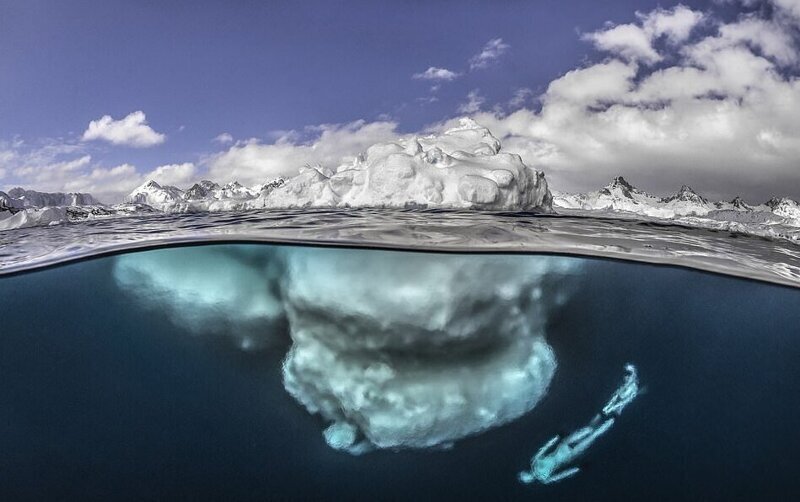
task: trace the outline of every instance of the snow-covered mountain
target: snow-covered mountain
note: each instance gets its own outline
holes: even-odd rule
[[[153,180],[149,180],[130,193],[126,198],[127,203],[145,204],[160,211],[173,213],[188,212],[223,211],[252,209],[265,207],[264,199],[270,192],[284,183],[282,177],[269,182],[250,187],[246,187],[235,181],[222,186],[209,180],[204,180],[193,185],[185,191],[177,187],[166,185],[162,186]]]
[[[676,194],[663,198],[652,195],[633,186],[622,177],[618,176],[612,180],[609,184],[597,191],[579,194],[553,193],[554,205],[558,208],[583,210],[623,212],[660,218],[673,218],[679,216],[696,215],[705,215],[714,210],[723,208],[711,203],[685,184]],[[734,207],[732,203],[730,208]]]
[[[75,206],[98,205],[99,203],[93,196],[87,193],[40,192],[33,190],[27,190],[20,187],[12,188],[8,193],[0,191],[0,208],[14,209],[37,208],[52,206]]]
[[[99,202],[91,195],[87,193],[39,192],[18,187],[12,189],[7,193],[0,191],[0,230],[57,224],[68,221],[77,221],[152,213],[156,210],[146,204],[120,204],[108,206]]]
[[[684,184],[676,194],[665,197],[656,197],[636,188],[621,177],[616,177],[613,181],[598,191],[576,194],[554,193],[554,206],[558,212],[589,214],[607,214],[612,213],[618,216],[628,217],[668,219],[680,223],[709,228],[724,229],[772,236],[784,233],[782,228],[791,228],[793,233],[800,224],[800,203],[788,198],[773,198],[763,204],[752,205],[737,197],[730,201],[711,202]]]

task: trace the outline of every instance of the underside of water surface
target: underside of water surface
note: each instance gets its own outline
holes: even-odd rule
[[[800,444],[793,420],[800,410],[800,337],[800,289],[685,269],[603,259],[547,254],[453,253],[257,244],[221,244],[134,251],[0,278],[3,329],[0,352],[0,492],[11,498],[176,498],[509,499],[539,497],[556,500],[737,497],[784,493],[798,484],[790,460]],[[530,469],[541,483],[521,484],[517,475]]]

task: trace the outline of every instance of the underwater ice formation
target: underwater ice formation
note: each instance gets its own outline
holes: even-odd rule
[[[575,270],[576,260],[556,257],[432,255],[378,251],[290,249],[285,258],[289,270],[284,283],[284,296],[293,344],[283,366],[286,389],[310,411],[333,423],[324,435],[330,446],[356,453],[372,448],[420,448],[446,444],[512,420],[532,409],[546,392],[556,367],[556,359],[543,334],[547,316],[565,275]]]
[[[225,335],[234,336],[242,349],[253,349],[271,343],[276,335],[285,331],[284,311],[278,288],[279,259],[267,246],[209,246],[165,249],[127,254],[117,257],[113,273],[118,285],[136,299],[152,309],[165,309],[174,322],[198,334]]]
[[[212,246],[141,252],[117,257],[114,273],[119,285],[150,306],[165,308],[175,322],[199,333],[231,333],[246,348],[261,345],[277,334],[289,332],[292,344],[282,366],[285,389],[310,412],[319,415],[326,423],[323,436],[330,447],[356,454],[376,448],[419,448],[442,446],[510,421],[531,410],[545,394],[556,368],[556,359],[544,336],[549,312],[566,299],[571,281],[565,279],[580,267],[577,259],[550,256],[437,254],[350,249],[249,246]]]
[[[639,391],[638,377],[635,366],[628,363],[625,367],[626,374],[621,385],[617,389],[599,414],[592,418],[588,425],[577,430],[563,439],[557,435],[553,437],[543,446],[536,453],[531,460],[531,470],[518,473],[518,478],[522,483],[529,484],[537,481],[546,484],[557,482],[577,474],[581,469],[577,467],[567,467],[586,451],[596,439],[608,431],[615,422],[613,415],[619,416],[624,408],[637,396]]]

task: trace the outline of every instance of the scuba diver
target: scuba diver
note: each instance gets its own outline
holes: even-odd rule
[[[518,478],[522,483],[529,484],[535,482],[546,484],[554,483],[575,475],[581,470],[577,467],[563,468],[584,453],[595,440],[608,431],[615,422],[614,415],[619,416],[624,408],[637,396],[640,390],[636,368],[631,364],[626,364],[625,368],[626,372],[622,383],[617,389],[599,414],[595,416],[587,426],[581,428],[562,439],[558,435],[553,437],[542,447],[536,453],[531,460],[531,470],[518,473]]]
[[[579,429],[562,440],[556,435],[538,451],[531,461],[531,470],[519,473],[519,480],[526,484],[536,481],[546,484],[554,483],[576,474],[581,470],[577,466],[558,472],[564,465],[570,463],[584,452],[596,439],[607,431],[614,424],[614,418],[601,419],[600,415],[596,415],[589,426]]]
[[[639,394],[639,385],[637,372],[635,367],[631,364],[625,364],[626,375],[624,377],[623,382],[603,408],[601,413],[605,416],[609,416],[614,415],[619,416],[624,408]]]

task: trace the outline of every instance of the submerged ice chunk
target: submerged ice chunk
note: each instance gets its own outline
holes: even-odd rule
[[[209,246],[155,250],[121,255],[115,261],[113,272],[118,285],[137,300],[149,308],[166,310],[174,322],[195,333],[234,336],[243,350],[255,349],[273,341],[277,333],[285,333],[285,317],[280,295],[278,278],[281,271],[279,260],[270,247],[258,245],[239,245],[235,246]]]
[[[284,296],[293,344],[284,362],[284,380],[287,390],[312,413],[317,413],[334,424],[324,434],[330,446],[359,454],[366,448],[419,448],[443,445],[510,421],[531,410],[545,394],[556,367],[556,359],[544,336],[551,290],[563,288],[563,276],[575,270],[576,260],[566,258],[519,256],[472,256],[323,249],[291,249],[284,256],[289,271],[284,280]]]
[[[639,389],[637,372],[635,367],[628,363],[625,367],[626,373],[623,382],[599,414],[594,417],[587,426],[581,428],[564,438],[557,435],[552,438],[542,447],[536,453],[531,460],[531,470],[518,473],[518,478],[522,483],[529,484],[535,482],[546,484],[557,482],[577,474],[581,470],[577,467],[567,467],[586,451],[593,442],[608,431],[615,422],[613,415],[619,416],[624,408],[638,395]]]

